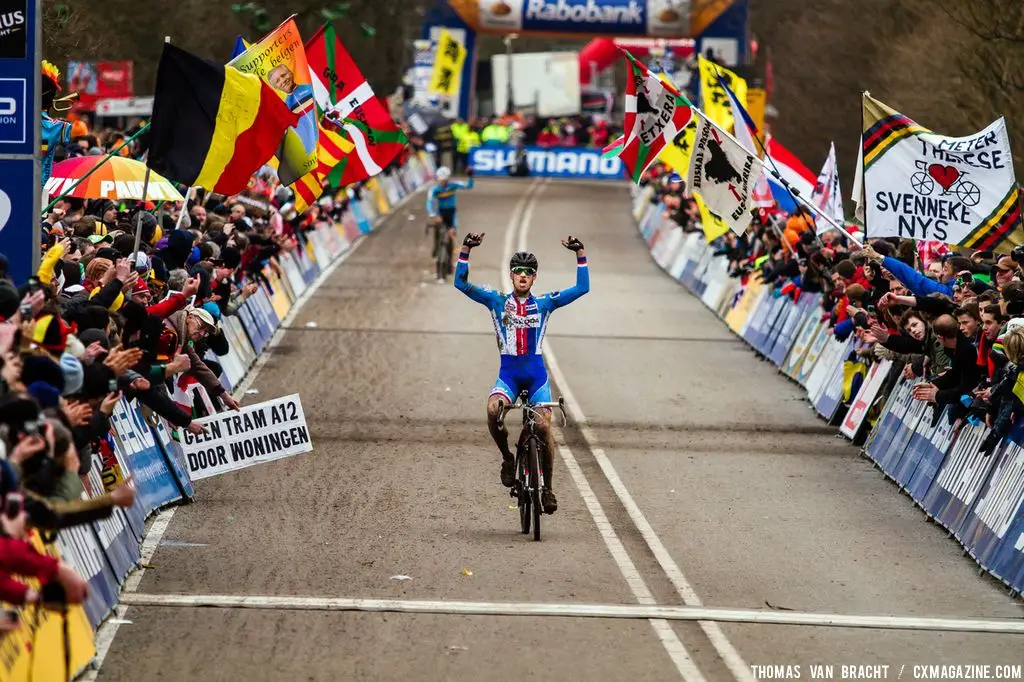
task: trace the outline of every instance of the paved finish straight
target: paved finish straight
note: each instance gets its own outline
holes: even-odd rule
[[[555,461],[560,510],[544,520],[544,540],[539,544],[518,534],[518,514],[498,480],[498,458],[482,420],[499,361],[487,312],[450,287],[433,284],[419,201],[391,216],[312,296],[253,384],[259,401],[299,391],[316,449],[307,454],[199,483],[196,502],[177,511],[138,589],[147,594],[208,594],[575,603],[636,604],[637,598],[561,458]],[[565,288],[574,281],[576,261],[558,242],[570,232],[586,242],[592,280],[591,293],[553,316],[547,340],[592,432],[640,511],[704,605],[839,613],[992,618],[1019,617],[1021,609],[963,558],[957,547],[810,411],[799,390],[739,343],[715,317],[653,264],[631,221],[625,185],[481,179],[460,201],[460,229],[488,233],[471,260],[471,280],[499,285],[506,275],[506,244],[517,244],[521,230],[540,260],[539,290]],[[100,670],[100,680],[331,680],[736,679],[739,665],[1021,663],[1019,636],[845,629],[803,626],[721,624],[722,639],[738,654],[731,669],[721,643],[695,622],[670,625],[693,668],[683,672],[665,639],[648,622],[575,618],[319,612],[132,606]],[[657,604],[685,603],[601,469],[583,433],[572,425],[561,434],[615,534]]]

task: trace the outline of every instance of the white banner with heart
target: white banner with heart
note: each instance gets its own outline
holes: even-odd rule
[[[1004,119],[1000,118],[979,133],[961,138],[943,136],[906,127],[898,120],[890,128],[884,119],[864,136],[864,176],[867,236],[872,237],[895,237],[942,241],[978,249],[1010,250],[1014,232],[1020,223],[1020,209],[1010,146]]]

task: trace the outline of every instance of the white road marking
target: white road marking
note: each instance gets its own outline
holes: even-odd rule
[[[136,592],[155,551],[163,537],[177,508],[172,507],[158,513],[148,528],[141,549],[140,567],[128,576],[122,588],[119,603],[99,627],[95,635],[96,655],[90,664],[90,669],[82,675],[80,682],[95,682],[99,672],[121,624],[125,621],[126,605],[131,594]],[[365,242],[370,235],[362,235],[348,250],[322,272],[296,301],[257,360],[238,386],[231,392],[238,401],[242,400],[281,341],[291,323],[311,297],[347,258]],[[428,185],[424,185],[399,201],[389,213],[379,218],[378,225],[398,212],[410,200],[421,192]]]
[[[682,621],[716,621],[752,624],[831,627],[845,628],[1001,634],[1024,634],[1024,621],[1016,619],[985,619],[845,614],[645,604],[609,604],[417,600],[291,596],[213,595],[154,594],[135,593],[124,596],[124,602],[133,606],[198,608],[203,607],[330,611],[358,611],[468,615],[636,619],[654,619]]]
[[[661,567],[686,605],[692,607],[702,607],[702,602],[649,523],[630,494],[600,445],[595,434],[587,425],[587,420],[566,379],[559,366],[552,348],[548,345],[542,350],[553,379],[560,388],[568,409],[579,426],[584,439],[605,476]],[[736,680],[740,682],[756,682],[751,669],[718,625],[713,622],[699,622],[700,626]],[[519,250],[525,250],[531,223],[524,217],[519,230]],[[532,203],[527,214],[532,217]]]
[[[511,215],[508,223],[506,229],[503,254],[509,256],[503,260],[503,264],[499,268],[499,275],[504,281],[506,270],[506,265],[511,257],[516,230],[516,226],[521,222],[524,208],[537,189],[544,180],[539,179],[534,179],[526,191],[517,203]]]
[[[643,580],[612,526],[570,450],[564,445],[559,443],[558,449],[565,466],[577,487],[612,557],[629,586],[638,603],[644,605],[656,605],[656,600]],[[700,681],[705,679],[667,620],[658,618],[649,620],[651,625],[684,680]]]
[[[626,551],[580,468],[570,449],[560,443],[559,453],[590,513],[615,563],[638,603],[646,605],[655,605],[654,597]],[[654,618],[649,620],[653,630],[661,642],[681,677],[688,682],[701,682],[705,679],[693,661],[689,653],[669,623],[665,619]],[[533,185],[523,198],[527,201],[525,212],[517,209],[509,223],[502,260],[502,289],[506,294],[511,292],[511,282],[504,273],[504,265],[511,260],[516,231],[520,231],[518,250],[525,250],[525,226],[530,223],[537,200],[549,180],[544,180],[538,185]]]

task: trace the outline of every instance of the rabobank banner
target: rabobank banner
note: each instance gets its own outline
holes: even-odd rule
[[[592,148],[555,148],[525,147],[530,177],[620,180],[624,178],[623,166],[619,158],[602,158],[600,150]],[[514,147],[488,145],[475,148],[470,152],[469,163],[475,173],[482,176],[508,175],[516,159],[517,151]]]
[[[690,3],[683,0],[448,0],[451,6],[467,24],[485,32],[523,32],[527,33],[598,34],[618,36],[685,37],[692,34]]]

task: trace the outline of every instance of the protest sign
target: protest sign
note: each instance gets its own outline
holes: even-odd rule
[[[238,411],[229,411],[194,421],[207,427],[206,433],[197,435],[183,429],[181,445],[192,481],[202,479],[311,451],[312,447],[299,395],[291,395],[246,407]]]

